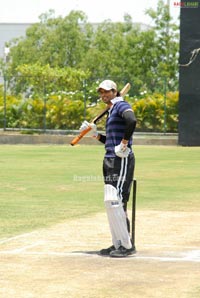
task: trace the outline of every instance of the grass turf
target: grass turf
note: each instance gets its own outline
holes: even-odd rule
[[[90,215],[100,211],[104,211],[103,194],[102,162],[104,151],[104,146],[56,146],[2,145],[0,149],[0,165],[1,169],[0,182],[0,237],[6,237],[48,226],[72,218],[77,218]],[[136,163],[135,176],[138,182],[137,201],[137,209],[194,211],[199,209],[199,185],[200,147],[135,146]]]

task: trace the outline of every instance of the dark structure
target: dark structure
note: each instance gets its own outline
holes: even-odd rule
[[[179,88],[180,92],[179,101],[179,144],[185,146],[200,146],[200,2],[197,0],[191,1],[186,1],[187,6],[181,8],[180,21],[180,73]],[[193,4],[196,3],[196,6]]]

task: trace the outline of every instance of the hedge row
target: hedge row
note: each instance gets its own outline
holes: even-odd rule
[[[45,99],[41,98],[28,98],[16,97],[9,94],[6,98],[6,126],[9,128],[52,129],[66,129],[64,130],[78,129],[83,120],[86,119],[89,121],[94,118],[97,114],[105,108],[104,104],[100,100],[95,104],[87,106],[87,103],[82,99],[74,99],[72,94],[68,94],[55,94],[49,95]],[[131,105],[135,113],[137,120],[137,131],[173,132],[177,132],[178,116],[178,92],[168,92],[165,97],[161,94],[144,95],[140,98],[132,97],[127,97],[125,98]],[[0,97],[0,127],[2,128],[5,122],[5,118],[4,99],[2,94]],[[105,119],[98,124],[100,129],[104,129]]]

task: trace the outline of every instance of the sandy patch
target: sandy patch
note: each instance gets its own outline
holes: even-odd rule
[[[116,298],[120,297],[163,298],[200,298],[200,212],[170,212],[148,211],[137,211],[136,218],[136,241],[137,254],[124,259],[114,259],[106,257],[99,257],[98,250],[111,244],[106,214],[98,214],[92,217],[73,220],[56,225],[48,229],[42,229],[34,232],[0,240],[0,298],[7,298],[80,298]]]

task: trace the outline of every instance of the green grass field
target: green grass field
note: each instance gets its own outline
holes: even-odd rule
[[[101,146],[42,146],[20,145],[1,145],[0,150],[0,165],[1,169],[0,182],[0,237],[6,237],[44,227],[73,218],[78,218],[99,212],[104,211],[103,194],[102,161],[105,147]],[[135,146],[136,164],[135,176],[138,182],[137,201],[137,209],[194,211],[200,208],[199,198],[200,194],[199,184],[200,176],[200,147]]]

